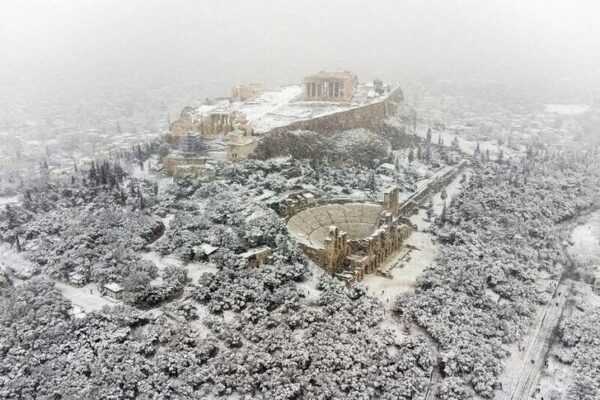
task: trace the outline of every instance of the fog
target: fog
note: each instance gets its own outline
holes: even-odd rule
[[[600,399],[600,0],[0,0],[0,399],[397,399]]]
[[[88,95],[100,86],[144,89],[194,85],[200,95],[224,95],[233,84],[258,81],[270,84],[297,82],[306,74],[323,69],[352,69],[364,80],[380,77],[386,80],[408,82],[420,79],[492,79],[515,83],[533,81],[584,80],[593,83],[600,70],[600,3],[593,1],[504,0],[484,1],[476,0],[318,1],[169,1],[147,0],[115,1],[67,0],[41,1],[3,0],[0,5],[0,86],[5,100],[29,96],[54,96],[57,92]]]

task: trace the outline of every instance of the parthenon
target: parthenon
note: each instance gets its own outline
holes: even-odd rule
[[[304,79],[304,100],[312,100],[346,102],[351,100],[354,95],[358,82],[357,76],[350,71],[334,72],[328,72],[322,71],[314,75],[309,76]]]

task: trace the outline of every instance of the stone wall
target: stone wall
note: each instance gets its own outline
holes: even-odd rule
[[[297,130],[308,130],[316,132],[320,134],[331,134],[347,130],[359,128],[375,129],[384,120],[395,113],[404,100],[403,91],[399,88],[394,90],[382,101],[357,107],[327,115],[306,120],[299,121],[280,127],[274,128],[256,137],[246,134],[258,141],[265,137],[274,136]],[[241,162],[247,160],[253,153],[257,144],[253,142],[241,143],[232,135],[228,143],[228,160],[234,162]]]
[[[399,206],[399,214],[407,217],[411,215],[415,209],[421,206],[430,198],[432,194],[437,192],[448,185],[455,177],[465,169],[467,165],[467,161],[463,160],[457,165],[448,169],[437,176],[432,177],[428,184],[416,191],[401,204]]]
[[[176,179],[182,179],[186,177],[195,177],[202,176],[210,178],[214,177],[215,172],[213,166],[207,163],[208,158],[204,157],[178,155],[172,154],[164,158],[163,165],[165,171]]]
[[[260,140],[260,137],[251,136],[238,133],[233,133],[229,135],[229,139],[227,143],[227,157],[229,161],[236,162],[247,160],[251,154],[253,154]]]
[[[398,88],[389,94],[387,98],[379,102],[365,105],[316,118],[308,120],[298,121],[282,127],[275,128],[263,134],[262,136],[269,136],[296,130],[309,130],[325,134],[330,134],[352,129],[361,128],[373,128],[386,118],[394,114],[404,99],[402,89]]]

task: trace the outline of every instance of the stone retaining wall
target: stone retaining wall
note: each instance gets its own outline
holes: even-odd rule
[[[319,133],[331,134],[346,130],[361,128],[373,128],[386,118],[394,114],[400,105],[404,100],[402,89],[398,88],[391,92],[386,99],[379,102],[366,105],[307,120],[299,121],[267,131],[261,136],[270,136],[297,130],[310,130]]]

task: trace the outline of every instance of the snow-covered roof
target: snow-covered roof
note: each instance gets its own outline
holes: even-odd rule
[[[379,166],[379,168],[380,168],[392,171],[395,170],[395,166],[393,164],[389,163],[384,163]]]
[[[264,252],[271,251],[271,248],[268,246],[261,246],[248,250],[240,255],[244,258],[252,257],[251,256],[263,253]]]
[[[218,247],[215,247],[207,243],[202,243],[199,247],[207,256],[212,254],[218,250]]]
[[[69,279],[73,281],[80,281],[84,279],[84,276],[81,274],[74,272],[73,272],[69,274]]]
[[[122,291],[122,288],[118,283],[112,282],[109,283],[104,285],[104,287],[105,289],[114,293],[117,293]]]

